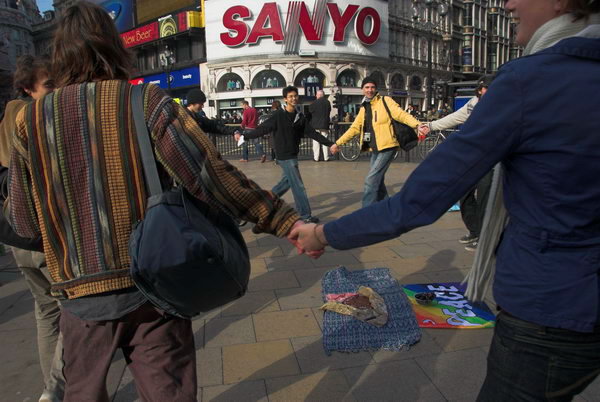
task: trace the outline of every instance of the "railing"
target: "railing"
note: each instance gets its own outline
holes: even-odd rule
[[[242,159],[242,146],[238,147],[236,142],[233,136],[223,135],[217,135],[209,133],[209,136],[223,157],[227,159]],[[298,159],[302,160],[313,159],[312,138],[303,138],[301,141]],[[396,161],[405,162],[420,162],[422,159],[417,147],[408,152],[400,150]],[[352,123],[340,122],[331,124],[329,140],[336,141],[349,127]],[[259,140],[268,156],[270,156],[270,152],[272,145],[270,136],[265,136],[258,139]],[[249,143],[249,153],[251,159],[258,159],[259,156],[255,154],[255,150],[253,145]],[[364,160],[370,158],[371,152],[363,152],[357,160]],[[227,126],[234,127],[239,127],[239,124],[227,124]],[[342,160],[338,154],[332,158],[338,160]]]

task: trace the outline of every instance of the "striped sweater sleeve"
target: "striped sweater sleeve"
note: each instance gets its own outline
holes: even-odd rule
[[[18,235],[27,238],[34,238],[41,234],[32,191],[32,181],[28,166],[29,160],[25,116],[26,112],[35,117],[35,103],[25,107],[18,113],[16,122],[17,126],[13,136],[9,173],[9,197],[5,203],[5,207],[8,218],[10,224]]]
[[[157,159],[171,176],[197,198],[237,218],[256,223],[256,231],[270,233],[280,237],[286,236],[299,217],[295,210],[270,192],[262,189],[254,182],[246,177],[243,173],[223,159],[209,138],[182,107],[164,94],[157,86],[150,85],[145,90],[146,118],[154,142]],[[196,150],[190,150],[182,140],[180,136],[187,136]]]

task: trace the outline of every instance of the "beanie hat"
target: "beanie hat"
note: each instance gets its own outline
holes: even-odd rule
[[[372,77],[368,76],[363,79],[361,84],[361,88],[363,88],[366,84],[371,83],[375,85],[376,88],[377,86],[377,82]]]
[[[204,93],[199,89],[191,89],[187,94],[187,103],[188,105],[197,104],[201,104],[206,102],[206,97]]]

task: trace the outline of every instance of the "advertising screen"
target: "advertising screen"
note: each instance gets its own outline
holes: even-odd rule
[[[137,6],[136,5],[137,16],[137,23],[141,24],[152,20],[156,20],[161,17],[169,14],[175,11],[185,8],[190,8],[198,6],[200,4],[200,0],[172,0],[168,1],[146,0],[136,0]]]
[[[314,55],[320,53],[334,53],[389,58],[389,43],[388,2],[381,0],[309,0],[299,1],[277,0],[266,2],[231,0],[207,1],[205,15],[206,25],[207,57],[208,61],[238,57],[247,57],[276,54],[301,55]]]

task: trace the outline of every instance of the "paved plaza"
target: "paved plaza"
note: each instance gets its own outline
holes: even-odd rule
[[[286,240],[252,233],[248,224],[243,228],[252,260],[252,275],[249,291],[242,299],[197,318],[193,322],[197,351],[198,399],[207,401],[474,401],[485,375],[487,353],[493,330],[423,330],[421,341],[407,351],[345,354],[335,353],[329,357],[323,352],[321,335],[322,313],[318,308],[322,303],[320,280],[326,271],[341,265],[353,270],[386,266],[402,284],[462,280],[474,257],[456,240],[466,233],[458,212],[445,214],[438,222],[381,244],[349,251],[327,251],[318,261],[296,255],[295,250]],[[0,401],[36,401],[42,390],[42,377],[38,362],[33,301],[23,278],[8,254],[0,260],[0,356]],[[356,162],[331,161],[326,162],[300,161],[300,167],[314,213],[325,223],[360,207],[363,180],[368,170],[368,161],[364,159]],[[108,378],[109,391],[115,401],[121,402],[138,400],[133,381],[121,355],[117,355]],[[274,163],[261,164],[255,160],[248,163],[233,162],[264,188],[270,188],[279,180],[281,171]],[[417,164],[396,161],[391,166],[386,179],[390,191],[396,193]],[[600,381],[596,381],[576,401],[600,401]],[[286,194],[285,199],[293,203],[292,194]]]

